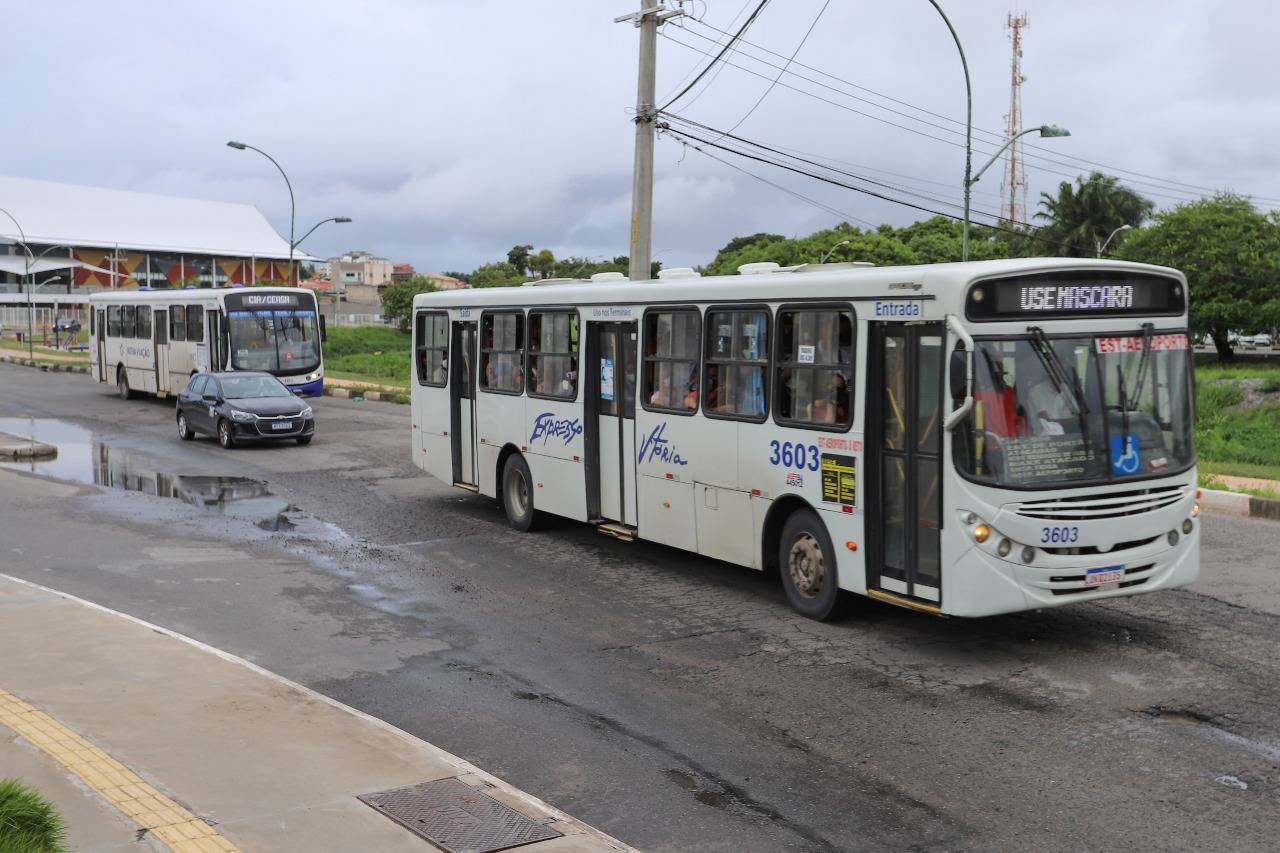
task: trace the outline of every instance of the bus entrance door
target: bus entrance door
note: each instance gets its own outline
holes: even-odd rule
[[[633,322],[589,322],[586,353],[585,434],[587,505],[589,518],[600,524],[602,530],[623,538],[633,538],[636,524],[635,403],[637,340],[637,324]]]
[[[454,322],[452,326],[451,345],[452,356],[449,361],[450,431],[453,484],[475,491],[479,487],[476,470],[477,440],[475,397],[478,335],[476,322]]]
[[[937,605],[941,602],[940,548],[943,409],[942,379],[945,334],[941,323],[872,322],[871,374],[867,389],[869,475],[868,492],[868,531],[872,539],[871,559],[867,563],[867,588],[873,595],[878,591]]]
[[[169,353],[168,338],[169,327],[168,322],[169,312],[164,309],[156,309],[154,313],[153,338],[156,391],[157,396],[161,398],[168,396],[170,381],[168,358]]]
[[[106,348],[105,344],[106,336],[106,309],[96,309],[94,350],[96,357],[97,378],[101,382],[107,382],[106,367]]]
[[[224,331],[221,327],[220,320],[221,315],[218,310],[206,310],[205,327],[205,333],[207,337],[207,357],[208,365],[205,369],[216,372],[226,369],[227,355],[226,348],[224,344]]]

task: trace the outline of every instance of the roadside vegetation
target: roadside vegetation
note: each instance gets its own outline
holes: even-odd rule
[[[1280,481],[1280,359],[1240,358],[1225,364],[1209,356],[1199,356],[1197,368],[1196,447],[1201,472],[1206,476],[1227,475]]]
[[[37,792],[16,779],[0,779],[0,851],[7,853],[65,853],[66,849],[64,823],[54,806]]]
[[[387,327],[359,326],[355,327],[330,327],[324,347],[326,374],[339,379],[350,380],[407,390],[409,384],[411,335],[407,332]]]

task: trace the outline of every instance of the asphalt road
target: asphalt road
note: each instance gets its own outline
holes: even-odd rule
[[[1280,829],[1280,523],[1212,516],[1205,519],[1205,575],[1198,588],[983,620],[942,620],[869,602],[839,624],[817,624],[795,616],[770,577],[657,546],[620,543],[571,522],[531,536],[509,531],[497,503],[445,487],[416,471],[408,457],[408,409],[388,404],[316,400],[320,431],[313,446],[222,451],[210,440],[182,444],[173,429],[171,403],[116,400],[86,378],[0,365],[0,433],[24,416],[68,439],[100,442],[131,487],[155,482],[154,473],[242,476],[267,482],[288,522],[223,516],[174,501],[126,491],[89,489],[60,499],[28,497],[11,476],[0,480],[0,570],[71,592],[223,647],[436,743],[637,847],[654,851],[1015,850],[1274,850]],[[224,570],[227,549],[256,556],[253,572]],[[105,451],[74,448],[63,456],[64,475]],[[274,516],[272,499],[259,496],[245,511]]]

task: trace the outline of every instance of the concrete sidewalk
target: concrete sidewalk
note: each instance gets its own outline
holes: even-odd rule
[[[356,798],[360,795],[451,777],[562,835],[517,848],[535,853],[631,850],[623,845],[430,744],[243,661],[176,634],[62,594],[0,574],[0,777],[16,775],[34,784],[57,803],[70,823],[72,850],[140,849],[138,840],[158,850],[189,851],[429,851],[436,848]]]

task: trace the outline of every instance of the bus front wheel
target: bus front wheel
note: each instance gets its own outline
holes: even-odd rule
[[[812,509],[801,509],[793,513],[786,521],[780,539],[779,564],[782,583],[790,605],[802,615],[820,622],[840,616],[842,597],[839,587],[835,552],[825,526]]]
[[[534,508],[533,485],[527,464],[520,454],[512,453],[504,463],[502,481],[502,501],[510,526],[525,533],[538,527],[541,514]]]
[[[127,373],[123,366],[117,368],[117,393],[121,400],[128,400],[133,397],[133,393],[129,386]]]

